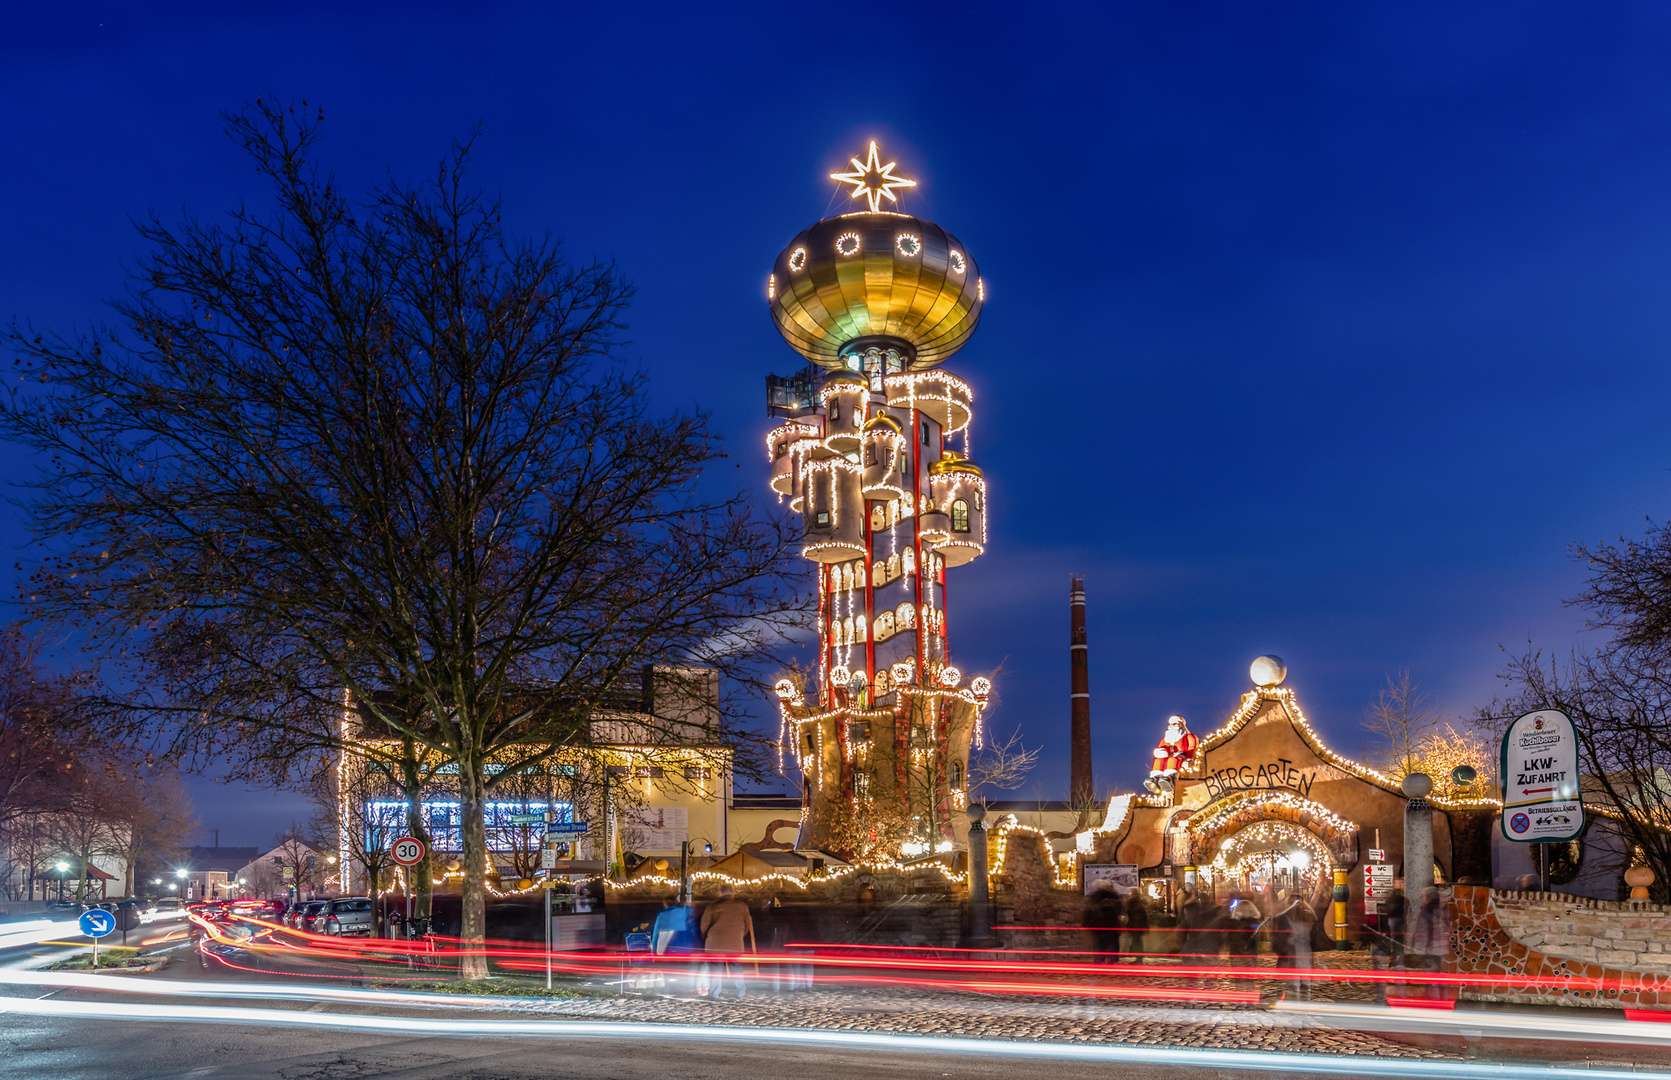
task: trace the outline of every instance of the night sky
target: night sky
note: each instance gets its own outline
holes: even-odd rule
[[[1442,709],[1461,714],[1495,696],[1506,647],[1573,645],[1580,615],[1560,605],[1584,577],[1568,545],[1638,534],[1671,494],[1671,363],[1671,6],[1615,4],[1210,5],[1163,3],[1052,9],[1036,5],[780,5],[701,11],[707,5],[261,5],[9,5],[0,18],[0,314],[63,330],[98,318],[139,249],[130,218],[211,216],[266,195],[217,116],[257,96],[303,99],[325,108],[323,155],[351,191],[421,174],[480,124],[475,178],[501,195],[513,231],[563,237],[572,256],[613,259],[638,288],[626,357],[651,375],[661,408],[708,410],[736,454],[732,477],[767,500],[763,376],[797,368],[766,312],[765,278],[781,245],[812,220],[849,207],[827,176],[872,139],[918,184],[903,205],[956,233],[978,261],[989,295],[980,331],[948,367],[976,388],[975,455],[988,474],[992,512],[990,553],[950,575],[953,658],[971,674],[1002,666],[991,724],[1045,747],[1042,763],[1017,798],[1066,796],[1068,574],[1086,575],[1096,783],[1131,789],[1170,710],[1206,731],[1236,706],[1256,654],[1281,654],[1305,711],[1338,750],[1359,751],[1363,711],[1389,672],[1408,666]],[[306,810],[296,798],[196,781],[200,814],[226,844],[260,844]],[[30,555],[17,511],[0,507],[0,539]],[[29,462],[12,452],[0,478],[24,476]]]

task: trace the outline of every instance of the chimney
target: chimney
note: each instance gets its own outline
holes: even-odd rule
[[[1071,765],[1070,770],[1070,797],[1074,804],[1081,806],[1088,804],[1093,797],[1092,768],[1084,585],[1082,577],[1074,576],[1070,578],[1071,725],[1070,730]]]

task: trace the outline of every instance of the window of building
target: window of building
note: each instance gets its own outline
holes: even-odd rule
[[[712,770],[707,767],[687,766],[684,770],[684,777],[688,780],[707,780],[712,778]]]
[[[922,443],[926,446],[932,445],[930,437],[930,427],[928,421],[922,421],[921,425],[922,433]]]
[[[950,778],[950,786],[952,790],[962,790],[964,779],[963,767],[961,762],[955,760],[951,763]]]
[[[787,441],[778,443],[775,452],[775,457],[782,457],[787,453],[789,443]]]
[[[868,771],[860,770],[855,772],[853,780],[855,797],[864,798],[868,797],[870,790],[870,777]]]
[[[639,766],[634,769],[634,775],[640,778],[654,778],[658,779],[664,777],[664,770],[659,767]]]
[[[817,527],[826,528],[830,525],[830,514],[826,511],[818,511],[815,518]]]
[[[840,419],[840,413],[839,396],[831,399],[828,409],[828,415],[829,419],[832,424],[839,423]]]
[[[951,509],[952,528],[954,532],[965,533],[969,532],[969,505],[965,499],[960,498],[953,501]]]

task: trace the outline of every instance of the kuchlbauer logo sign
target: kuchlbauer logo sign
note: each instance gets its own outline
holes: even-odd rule
[[[1510,840],[1522,842],[1570,840],[1579,836],[1585,823],[1581,797],[1576,738],[1572,720],[1562,711],[1546,709],[1524,715],[1510,724],[1501,743],[1501,772],[1503,787],[1502,833]]]

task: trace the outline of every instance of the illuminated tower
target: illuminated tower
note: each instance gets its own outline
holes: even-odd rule
[[[1086,635],[1084,582],[1082,577],[1071,577],[1070,582],[1070,666],[1071,675],[1070,720],[1070,797],[1076,806],[1088,806],[1093,794],[1088,677],[1088,648]]]
[[[986,542],[987,495],[982,472],[969,455],[973,394],[968,384],[940,368],[974,332],[984,300],[984,285],[964,244],[932,222],[898,212],[894,189],[915,186],[881,163],[873,142],[866,160],[852,159],[853,172],[831,174],[868,207],[820,221],[795,236],[778,257],[765,288],[773,320],[788,344],[812,363],[798,375],[768,378],[768,412],[784,421],[767,436],[772,489],[802,516],[805,556],[817,570],[819,660],[808,686],[779,683],[785,742],[803,772],[806,796],[799,847],[859,848],[854,832],[888,830],[906,839],[905,853],[948,847],[954,812],[962,809],[971,744],[978,746],[989,681],[968,680],[951,664],[946,572],[981,555]]]

